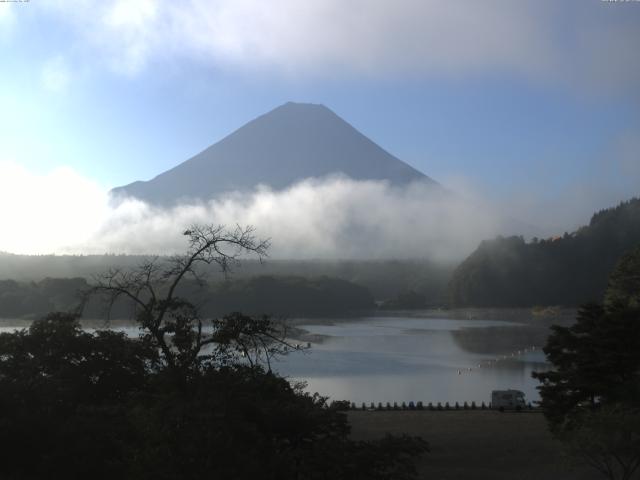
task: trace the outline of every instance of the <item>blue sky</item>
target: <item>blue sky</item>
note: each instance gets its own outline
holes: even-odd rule
[[[491,200],[511,204],[517,216],[539,223],[552,204],[560,214],[550,224],[582,223],[590,211],[640,193],[640,2],[568,1],[464,1],[372,0],[299,2],[295,0],[249,1],[76,0],[31,1],[27,3],[0,3],[0,162],[16,163],[37,177],[64,166],[105,189],[154,176],[188,158],[253,118],[289,100],[325,104],[380,145],[433,178],[455,188],[469,188]]]

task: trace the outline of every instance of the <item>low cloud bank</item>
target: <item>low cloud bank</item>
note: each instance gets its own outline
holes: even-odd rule
[[[50,253],[136,253],[167,254],[184,251],[186,244],[181,232],[192,223],[253,225],[259,238],[271,238],[270,256],[274,258],[318,259],[349,258],[428,258],[436,260],[456,260],[469,253],[481,239],[495,235],[500,228],[497,216],[477,199],[469,200],[419,184],[400,189],[378,181],[356,181],[342,177],[302,181],[280,192],[262,186],[247,194],[231,193],[207,202],[180,205],[169,209],[157,208],[135,199],[127,199],[113,206],[105,189],[68,169],[60,169],[45,175],[35,175],[16,165],[0,164],[0,210],[3,226],[0,238],[0,250],[15,253],[39,254]]]
[[[249,194],[233,193],[201,204],[181,205],[168,210],[156,209],[136,200],[125,201],[115,209],[95,239],[91,249],[132,252],[146,251],[165,252],[179,249],[185,244],[176,228],[195,222],[203,223],[254,225],[259,236],[272,238],[270,255],[277,258],[428,258],[440,260],[458,259],[472,250],[480,240],[496,233],[498,225],[491,213],[451,194],[433,191],[428,185],[416,184],[400,189],[379,181],[356,181],[345,178],[331,178],[322,180],[305,180],[283,191],[274,191],[263,186]]]

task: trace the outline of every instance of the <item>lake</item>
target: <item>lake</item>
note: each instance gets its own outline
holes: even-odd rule
[[[336,400],[345,399],[356,403],[417,402],[449,402],[453,406],[455,402],[489,402],[491,390],[512,388],[523,391],[528,401],[540,400],[536,387],[538,382],[530,377],[533,371],[549,369],[539,343],[523,342],[521,335],[514,335],[516,339],[509,348],[510,332],[516,333],[527,326],[510,322],[486,320],[463,320],[390,316],[386,317],[368,317],[325,324],[309,324],[301,326],[311,334],[322,335],[322,341],[312,343],[310,351],[293,354],[276,363],[275,369],[292,379],[306,380],[309,391],[318,392]],[[474,348],[466,348],[466,339],[481,338],[493,333],[505,335],[499,349],[479,351]]]
[[[536,387],[538,382],[531,378],[531,372],[549,368],[541,348],[544,335],[528,336],[527,324],[487,319],[418,318],[397,314],[392,316],[373,316],[354,319],[308,320],[300,327],[307,331],[312,340],[310,349],[303,352],[295,352],[273,363],[274,370],[294,381],[303,380],[307,382],[309,391],[316,392],[335,400],[348,400],[355,403],[418,402],[449,402],[452,406],[457,402],[490,402],[491,390],[512,388],[523,391],[528,401],[540,400]],[[29,323],[5,321],[0,331],[14,331],[17,325],[24,327]],[[138,336],[137,327],[116,327],[131,336]]]

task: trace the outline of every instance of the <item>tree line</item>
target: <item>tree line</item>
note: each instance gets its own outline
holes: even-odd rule
[[[600,211],[593,215],[589,224],[572,233],[546,239],[532,239],[529,243],[521,237],[500,237],[482,242],[476,250],[456,268],[450,281],[448,291],[449,303],[454,306],[486,306],[519,307],[539,305],[554,305],[575,306],[602,298],[607,286],[607,277],[623,254],[640,243],[640,199],[634,198],[613,208]]]
[[[391,299],[404,292],[414,291],[420,294],[423,304],[432,304],[441,303],[445,297],[447,283],[456,264],[435,262],[424,259],[398,260],[351,260],[347,259],[331,260],[290,260],[269,258],[267,262],[260,262],[254,259],[249,258],[243,260],[241,267],[234,272],[234,280],[248,280],[255,277],[267,276],[276,277],[301,277],[307,279],[315,279],[322,277],[341,279],[365,287],[376,299],[383,300]],[[38,282],[46,277],[59,278],[92,278],[97,274],[112,268],[128,269],[133,268],[149,257],[138,255],[18,255],[0,252],[0,280],[14,280],[18,282]],[[215,275],[215,271],[211,269],[210,274]]]
[[[540,380],[541,405],[554,435],[561,440],[569,453],[597,470],[611,480],[630,480],[640,468],[640,245],[623,256],[610,276],[602,303],[586,303],[580,307],[575,323],[570,326],[553,326],[544,350],[553,367],[550,371],[534,373],[534,377]]]
[[[203,315],[220,316],[233,311],[241,311],[251,314],[267,314],[284,317],[305,316],[328,316],[353,314],[374,308],[373,298],[367,289],[342,279],[325,277],[308,278],[287,276],[283,277],[260,276],[244,279],[210,282],[203,286],[195,279],[185,279],[179,286],[180,294],[199,307]],[[0,280],[0,318],[36,318],[52,311],[74,311],[81,301],[79,293],[89,288],[90,282],[83,278],[62,279],[46,278],[37,282],[19,282],[12,280]],[[84,318],[104,319],[107,313],[99,299],[94,299],[84,306]],[[131,302],[122,298],[109,311],[111,318],[128,318],[132,307]]]

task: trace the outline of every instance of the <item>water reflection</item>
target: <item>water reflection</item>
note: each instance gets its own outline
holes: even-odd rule
[[[307,380],[309,391],[317,391],[334,399],[347,399],[356,403],[417,401],[430,402],[489,402],[491,390],[513,388],[524,391],[528,400],[533,401],[540,399],[536,390],[537,382],[531,378],[531,372],[548,368],[541,348],[533,350],[530,345],[522,347],[523,334],[516,335],[518,342],[513,345],[513,353],[503,358],[508,340],[500,342],[500,348],[494,351],[466,349],[455,333],[464,330],[466,337],[477,331],[479,337],[485,336],[486,330],[497,328],[504,333],[524,326],[512,323],[486,320],[461,320],[397,317],[372,317],[344,323],[308,325],[303,327],[312,334],[324,336],[322,341],[313,344],[310,352],[292,355],[279,362],[276,367],[279,372],[294,379]]]

